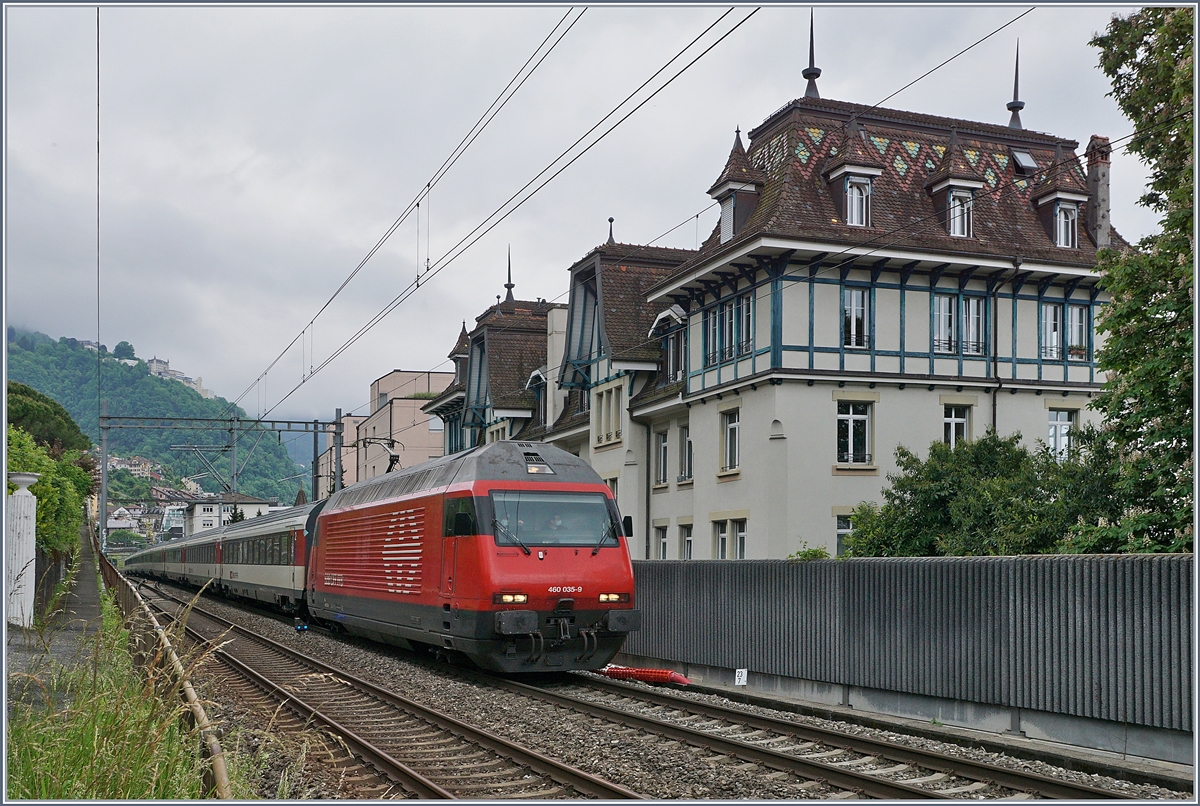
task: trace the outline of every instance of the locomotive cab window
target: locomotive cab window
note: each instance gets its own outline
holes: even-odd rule
[[[490,496],[494,538],[497,545],[601,547],[618,547],[621,528],[615,505],[601,493],[540,492],[522,491],[493,491]]]
[[[475,499],[469,495],[455,498],[445,498],[443,516],[444,524],[443,535],[447,536],[478,534],[481,530],[476,513]]]

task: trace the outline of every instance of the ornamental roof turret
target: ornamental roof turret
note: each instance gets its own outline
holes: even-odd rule
[[[765,182],[766,177],[763,171],[754,168],[747,155],[740,136],[740,129],[736,129],[735,134],[735,140],[723,172],[709,190],[708,195],[714,196],[720,193],[722,188],[728,184],[741,185],[752,184],[760,188]]]
[[[465,321],[464,319],[458,339],[448,356],[451,359],[459,357],[463,357],[467,356],[469,349],[469,335],[465,327]]]
[[[937,167],[931,172],[924,184],[927,190],[938,186],[949,181],[952,185],[955,180],[962,180],[974,186],[982,187],[983,182],[978,172],[972,167],[967,159],[959,142],[956,128],[951,128],[950,139],[944,155]]]
[[[1069,158],[1065,158],[1062,143],[1056,144],[1053,162],[1041,173],[1035,186],[1031,198],[1035,203],[1039,199],[1056,192],[1067,194],[1071,197],[1078,196],[1087,197],[1089,191],[1079,173],[1078,159],[1073,155]]]
[[[858,123],[857,119],[852,118],[845,126],[845,133],[835,147],[837,153],[831,153],[822,171],[822,175],[827,175],[844,166],[854,166],[881,170],[885,165],[877,151],[868,146],[866,129]]]

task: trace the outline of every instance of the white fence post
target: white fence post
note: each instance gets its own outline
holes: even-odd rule
[[[7,600],[7,623],[29,629],[33,624],[35,593],[35,562],[36,498],[27,488],[39,479],[41,474],[10,472],[7,478],[18,486],[18,490],[7,498],[6,580]]]

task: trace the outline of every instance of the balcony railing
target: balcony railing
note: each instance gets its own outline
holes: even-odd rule
[[[982,355],[986,353],[986,342],[981,340],[963,340],[963,353],[973,355]]]
[[[706,366],[712,366],[719,363],[720,357],[719,351],[714,350],[705,354],[705,362]]]
[[[843,464],[871,464],[872,456],[870,453],[856,452],[850,452],[838,451],[838,463]]]
[[[1041,349],[1041,358],[1049,360],[1061,360],[1063,357],[1062,347],[1058,345],[1044,345]]]
[[[952,338],[935,338],[933,341],[933,348],[935,352],[942,353],[957,353],[957,340]]]

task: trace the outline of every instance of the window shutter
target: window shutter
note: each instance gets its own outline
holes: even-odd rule
[[[725,243],[732,239],[733,235],[734,201],[734,197],[731,195],[721,201],[721,233],[720,237],[721,243]]]

